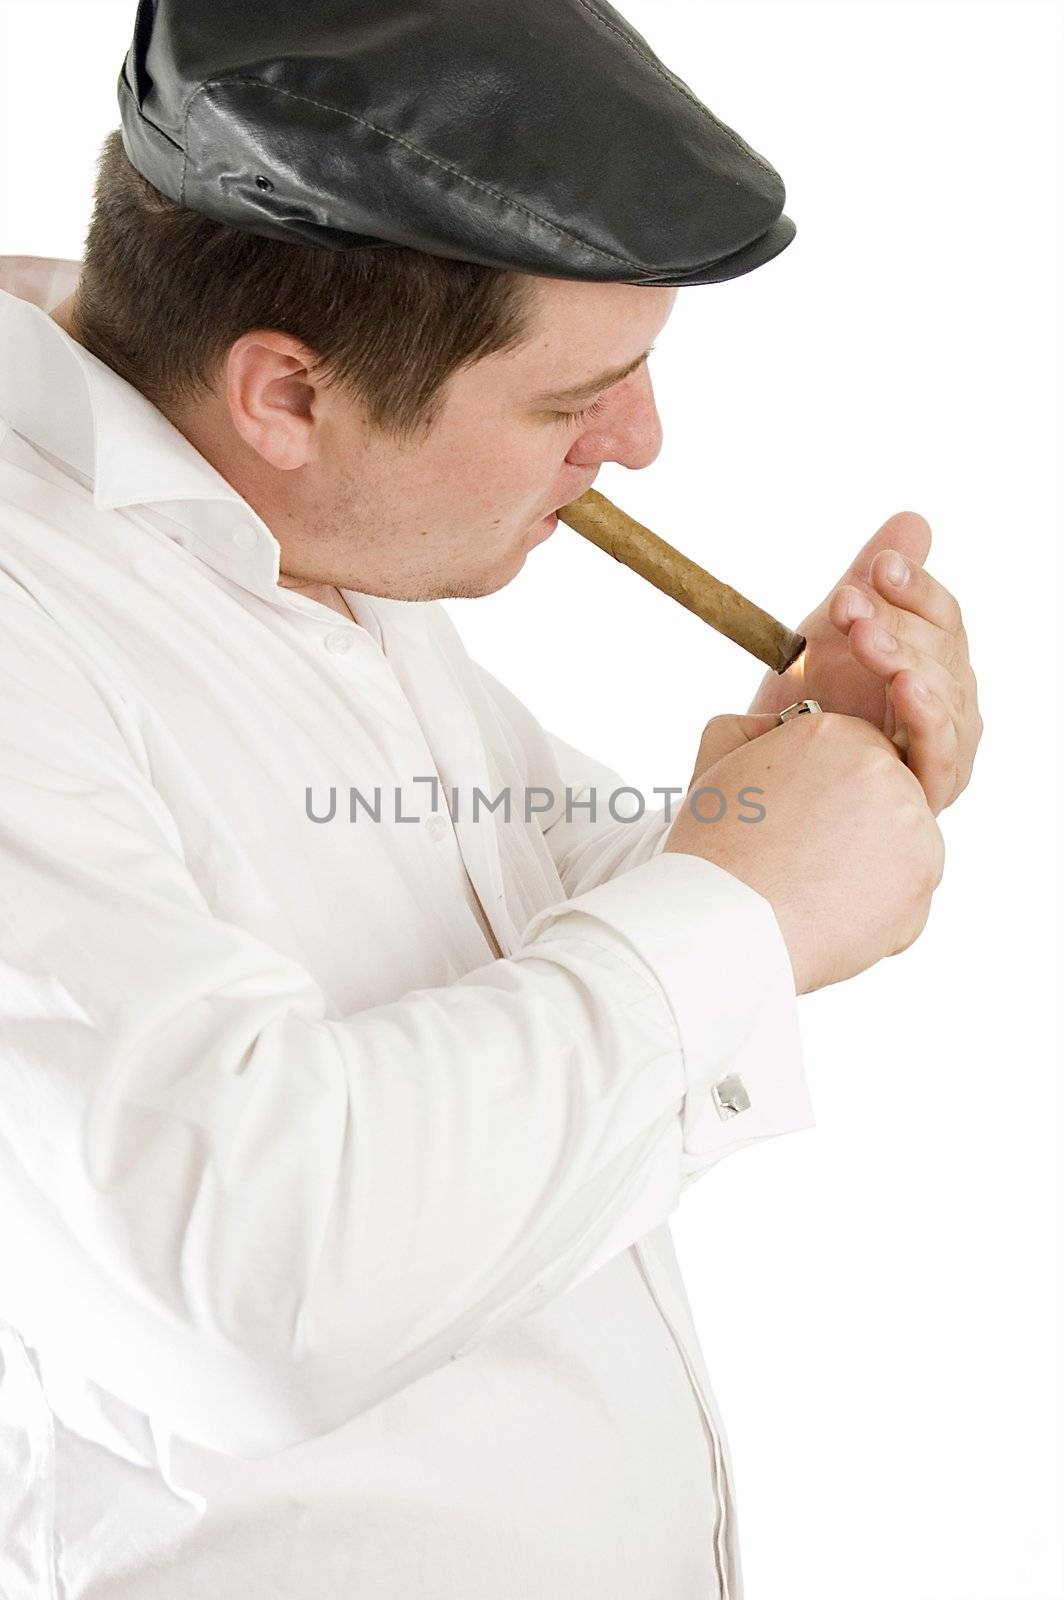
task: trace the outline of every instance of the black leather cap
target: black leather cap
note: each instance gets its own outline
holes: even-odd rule
[[[712,283],[743,275],[779,254],[796,234],[783,209],[785,190],[777,172],[658,59],[643,38],[605,0],[140,0],[132,42],[118,84],[125,152],[136,169],[169,198],[218,222],[278,240],[342,249],[391,244],[533,275],[666,286]]]

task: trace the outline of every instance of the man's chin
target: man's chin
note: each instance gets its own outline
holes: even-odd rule
[[[379,583],[367,588],[365,580],[350,586],[364,593],[401,601],[422,601],[452,599],[473,599],[486,597],[499,591],[513,580],[522,568],[532,545],[526,539],[507,552],[504,564],[502,553],[498,554],[496,564],[492,569],[462,577],[454,575],[425,575],[384,585]]]
[[[486,597],[499,591],[511,582],[520,568],[518,567],[508,573],[493,578],[487,576],[478,582],[472,582],[463,585],[453,584],[444,592],[439,593],[435,598],[472,599]],[[524,561],[524,554],[522,553],[521,566]]]

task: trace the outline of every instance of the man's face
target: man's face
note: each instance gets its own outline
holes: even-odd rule
[[[551,532],[548,514],[582,494],[606,460],[637,469],[650,465],[661,449],[661,429],[644,356],[672,313],[676,289],[535,279],[533,333],[519,350],[482,359],[450,378],[441,415],[430,433],[401,445],[370,430],[359,408],[335,391],[315,391],[313,449],[299,472],[273,473],[267,484],[282,497],[275,507],[262,492],[251,499],[282,544],[282,571],[293,588],[323,583],[402,600],[482,596],[499,590],[518,573],[529,551]],[[562,392],[634,365],[630,375],[579,400],[558,399]],[[594,414],[571,419],[562,414],[584,408],[596,400]]]

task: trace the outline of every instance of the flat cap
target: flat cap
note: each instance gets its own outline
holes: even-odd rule
[[[780,175],[658,59],[644,38],[604,0],[141,0],[118,86],[124,150],[135,168],[167,197],[220,223],[278,240],[341,250],[388,244],[533,275],[666,286],[714,283],[745,274],[780,253],[795,235]]]

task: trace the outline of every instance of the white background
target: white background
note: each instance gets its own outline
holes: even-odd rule
[[[794,626],[837,579],[858,547],[896,510],[919,510],[934,532],[927,568],[962,600],[987,728],[970,789],[941,818],[948,860],[926,932],[906,954],[799,1003],[817,1130],[743,1150],[691,1189],[671,1221],[734,1459],[748,1600],[1061,1600],[1062,1478],[1059,905],[1061,421],[1061,7],[1036,0],[740,0],[621,0],[622,9],[662,58],[782,173],[798,237],[777,260],[733,283],[683,290],[651,362],[666,439],[657,463],[639,475],[607,465],[596,487],[721,577]],[[470,649],[553,729],[643,788],[687,782],[705,720],[747,707],[761,672],[753,660],[563,526],[494,597],[446,603]],[[79,256],[99,141],[118,122],[114,84],[131,33],[134,0],[0,0],[0,252]]]

